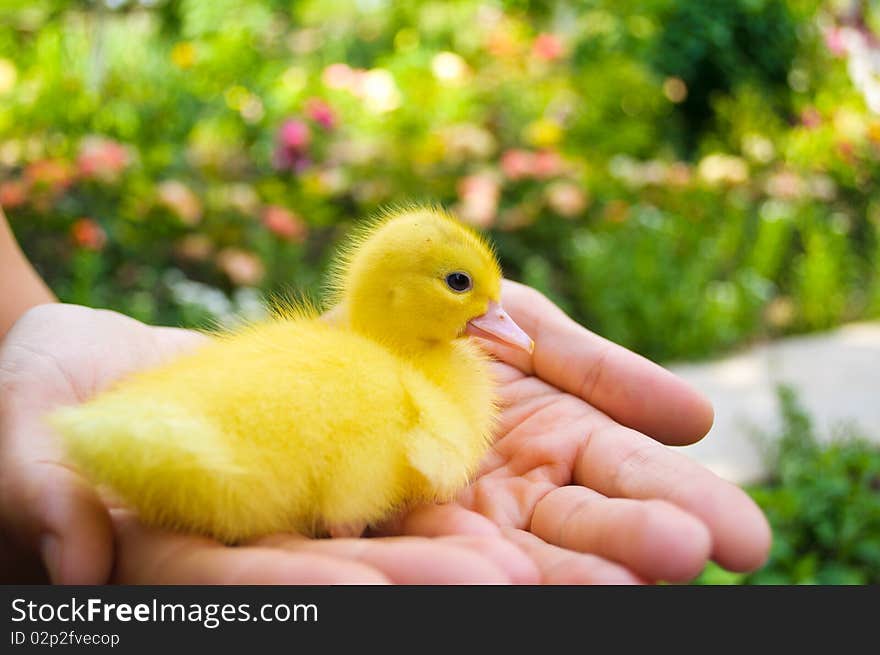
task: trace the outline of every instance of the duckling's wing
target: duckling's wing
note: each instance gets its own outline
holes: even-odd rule
[[[439,435],[433,434],[422,429],[414,429],[407,437],[407,459],[411,467],[423,477],[438,500],[448,500],[468,484],[469,469],[463,465],[463,453],[451,442]]]
[[[404,440],[407,460],[412,469],[425,480],[434,500],[448,500],[468,483],[470,476],[474,473],[485,450],[485,440],[477,427],[471,426],[461,408],[447,398],[442,391],[419,375],[404,376],[405,400],[412,418],[412,425]]]

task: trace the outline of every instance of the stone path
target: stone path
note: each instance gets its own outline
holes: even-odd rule
[[[670,368],[706,394],[713,402],[716,412],[715,424],[707,437],[699,443],[680,450],[731,481],[745,483],[760,479],[764,473],[759,451],[754,442],[754,427],[772,431],[780,424],[775,389],[779,383],[789,384],[797,390],[799,400],[813,418],[817,433],[825,439],[841,422],[854,421],[865,435],[880,442],[880,323],[859,323],[847,325],[830,332],[778,340],[714,362],[674,365]]]

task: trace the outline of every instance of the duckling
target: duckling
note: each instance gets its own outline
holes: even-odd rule
[[[448,501],[469,482],[490,445],[498,409],[487,356],[468,335],[502,342],[531,352],[534,343],[500,306],[501,269],[487,241],[438,209],[412,208],[391,213],[369,224],[345,247],[331,275],[331,310],[323,316],[302,305],[279,310],[270,319],[214,336],[203,346],[160,367],[133,375],[85,404],[56,410],[48,419],[62,439],[73,463],[95,482],[106,485],[137,511],[145,524],[203,534],[231,544],[269,533],[294,531],[310,536],[356,536],[414,503]]]

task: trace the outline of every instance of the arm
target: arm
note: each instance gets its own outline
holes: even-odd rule
[[[0,340],[4,337],[12,325],[25,311],[34,306],[55,301],[55,297],[33,268],[17,244],[3,212],[0,207],[0,300]]]

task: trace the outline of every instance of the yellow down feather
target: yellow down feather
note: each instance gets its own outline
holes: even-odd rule
[[[496,410],[487,358],[463,333],[467,321],[486,312],[489,302],[499,300],[501,271],[491,250],[481,238],[439,210],[412,208],[382,217],[353,239],[333,273],[334,307],[324,318],[306,307],[292,307],[263,322],[213,337],[206,345],[159,368],[136,374],[85,404],[56,411],[49,417],[75,464],[94,481],[107,485],[138,511],[147,524],[202,533],[230,543],[281,530],[317,535],[334,526],[379,522],[411,503],[447,500],[467,484],[489,446]],[[474,282],[468,293],[455,293],[443,282],[446,274],[466,270]]]

